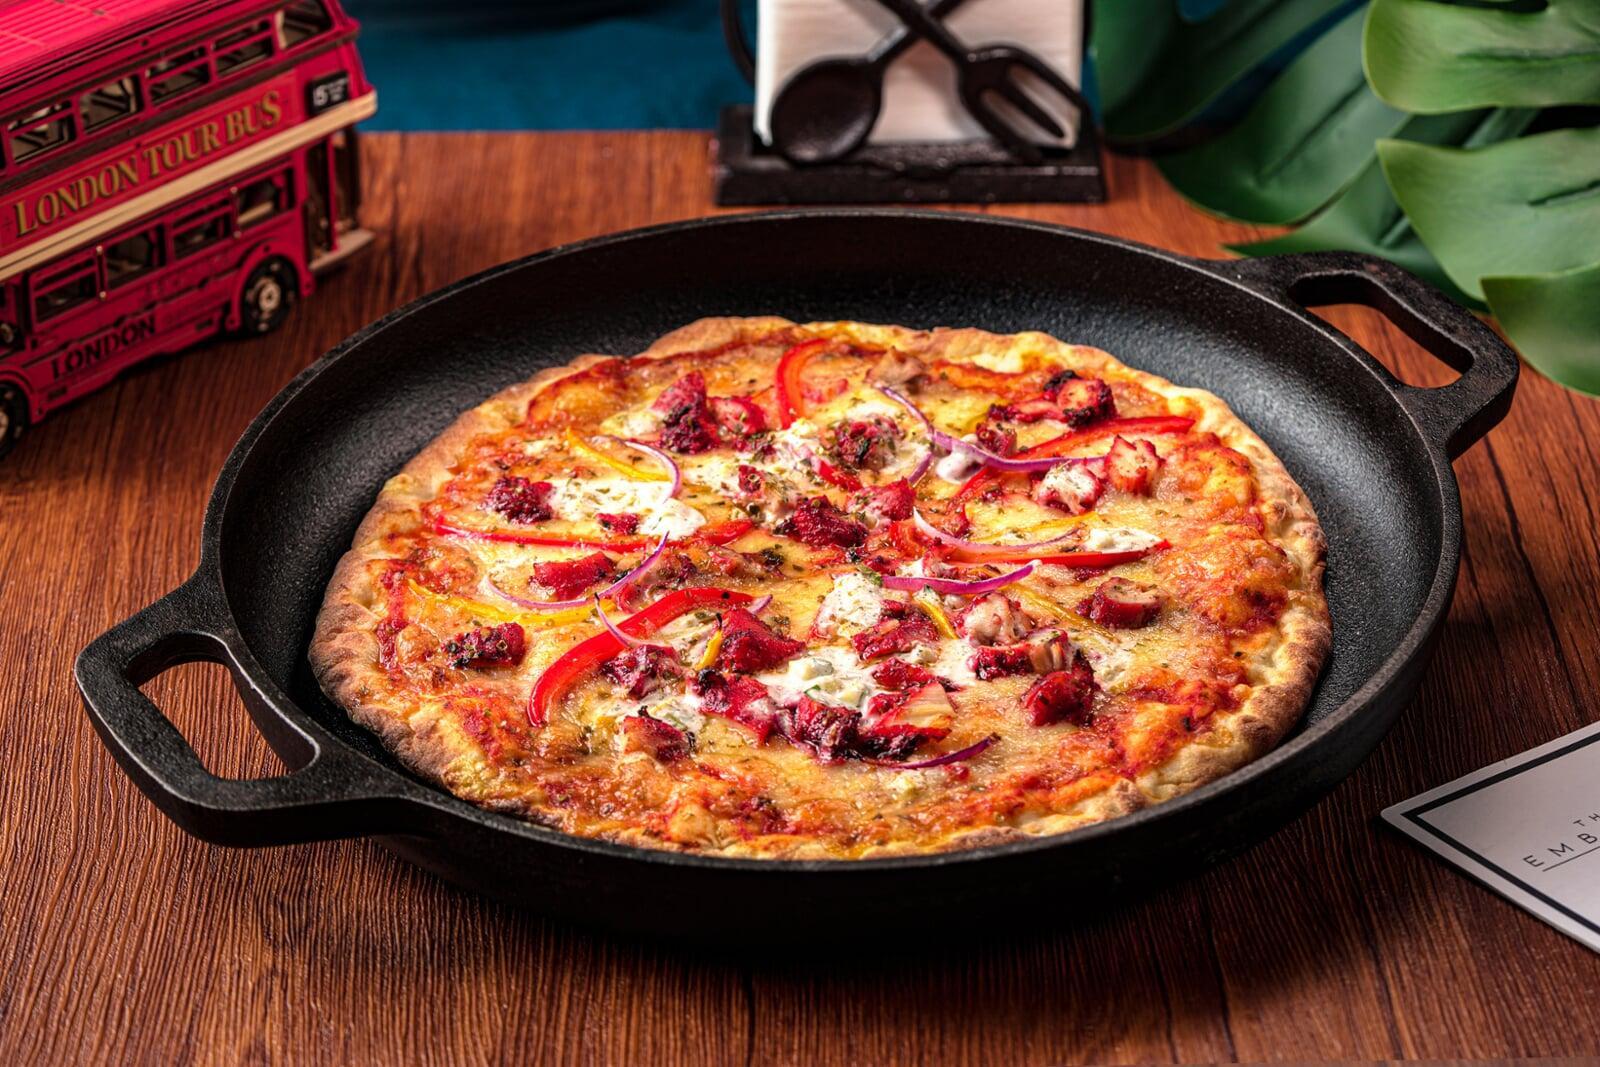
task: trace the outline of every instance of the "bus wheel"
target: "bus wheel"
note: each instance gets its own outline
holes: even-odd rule
[[[0,458],[9,452],[19,438],[28,424],[28,407],[23,396],[19,390],[9,385],[0,385]]]
[[[294,269],[288,261],[278,256],[261,262],[247,278],[240,299],[240,332],[247,334],[265,334],[279,326],[287,316],[295,301],[297,281]]]

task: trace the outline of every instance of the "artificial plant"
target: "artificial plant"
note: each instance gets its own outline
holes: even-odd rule
[[[1200,13],[1182,0],[1100,0],[1095,4],[1093,41],[1106,132],[1112,142],[1156,152],[1159,169],[1179,192],[1208,210],[1244,221],[1295,226],[1285,235],[1234,249],[1248,255],[1346,248],[1386,256],[1472,306],[1489,310],[1532,366],[1570,388],[1600,395],[1600,130],[1589,108],[1600,103],[1600,0],[1229,0]]]

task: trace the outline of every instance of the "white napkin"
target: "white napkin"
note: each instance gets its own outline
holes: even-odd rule
[[[763,142],[770,143],[769,115],[773,98],[791,74],[821,57],[863,54],[900,23],[893,13],[873,0],[759,0],[754,127]],[[884,76],[883,109],[869,139],[871,143],[964,141],[987,135],[966,112],[957,96],[955,67],[945,56],[921,40],[892,63]],[[1080,85],[1083,23],[1082,0],[969,0],[943,21],[968,47],[1002,43],[1022,46],[1053,67],[1070,85]],[[1040,143],[1070,145],[1075,138],[1072,109],[1053,92],[1044,90],[1030,94],[1062,124],[1067,133],[1058,143],[1028,122],[1017,127]]]

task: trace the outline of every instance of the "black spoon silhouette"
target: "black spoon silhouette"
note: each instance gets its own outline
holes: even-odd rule
[[[867,138],[881,111],[883,78],[888,66],[922,36],[903,24],[881,39],[865,56],[827,58],[800,69],[787,80],[774,99],[768,122],[774,148],[792,163],[818,163],[842,158],[858,148]],[[957,9],[966,0],[937,0],[926,9],[926,15],[937,20]]]

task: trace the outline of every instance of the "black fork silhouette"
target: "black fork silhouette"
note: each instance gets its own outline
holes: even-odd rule
[[[930,42],[952,60],[958,71],[958,91],[965,108],[983,128],[1007,147],[1014,156],[1032,164],[1042,161],[1040,148],[993,107],[987,96],[996,95],[1053,137],[1061,137],[1064,131],[1057,121],[1033,100],[1016,80],[1016,72],[1024,70],[1061,95],[1079,111],[1081,121],[1088,121],[1088,108],[1081,94],[1039,57],[1017,46],[990,45],[970,50],[915,0],[876,0],[892,12],[913,32]]]

